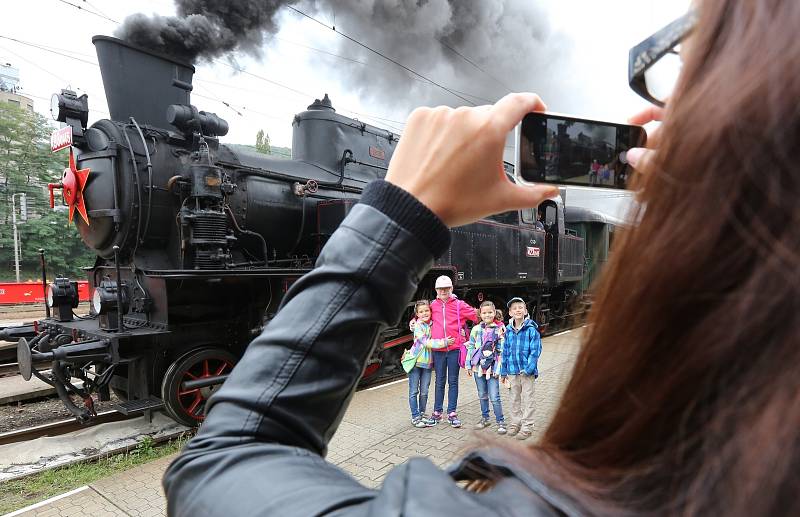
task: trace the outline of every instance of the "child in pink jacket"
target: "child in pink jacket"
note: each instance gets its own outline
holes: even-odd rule
[[[452,280],[447,276],[439,276],[436,281],[435,286],[438,298],[431,303],[431,339],[445,339],[449,337],[454,338],[454,342],[444,350],[436,350],[432,352],[434,369],[436,376],[434,411],[431,418],[438,420],[442,419],[445,388],[445,384],[449,385],[448,392],[447,419],[454,429],[462,426],[457,414],[458,381],[459,369],[464,365],[459,363],[462,349],[468,338],[465,326],[467,321],[478,322],[477,310],[452,294],[453,287]]]

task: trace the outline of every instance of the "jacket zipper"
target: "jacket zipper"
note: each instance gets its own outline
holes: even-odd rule
[[[446,305],[444,301],[442,301],[443,321],[443,333],[446,344],[447,336],[447,332],[446,311]],[[449,346],[448,344],[445,348],[445,352],[449,352]]]

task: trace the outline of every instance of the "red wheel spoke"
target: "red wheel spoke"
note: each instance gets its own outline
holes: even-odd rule
[[[203,400],[203,398],[200,394],[198,389],[198,393],[196,393],[194,401],[192,403],[187,410],[187,411],[190,415],[195,416],[195,412],[196,410]]]
[[[215,375],[216,376],[221,375],[223,372],[228,366],[228,364],[226,363],[222,363],[222,365],[216,370]]]
[[[207,359],[203,361],[203,372],[202,376],[205,377],[206,377],[210,376],[209,363]]]
[[[184,391],[180,391],[178,394],[179,396],[183,396],[199,392],[199,388],[195,388],[193,389],[192,389]]]
[[[186,376],[191,377],[189,378],[193,380],[198,378],[197,377],[189,372],[190,371],[187,371],[183,374]]]

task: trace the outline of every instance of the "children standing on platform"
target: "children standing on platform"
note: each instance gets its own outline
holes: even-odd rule
[[[454,343],[454,338],[436,339],[431,339],[431,306],[427,300],[418,300],[415,305],[416,323],[414,329],[414,340],[412,346],[405,351],[401,359],[402,366],[409,376],[409,404],[411,413],[412,423],[415,427],[422,428],[435,425],[437,420],[425,417],[425,413],[432,371],[432,362],[431,349],[439,349],[444,348]]]
[[[511,397],[511,424],[508,429],[508,436],[516,435],[517,439],[524,440],[532,435],[534,409],[534,382],[538,375],[538,359],[542,351],[541,338],[537,324],[532,320],[526,317],[526,304],[522,298],[514,297],[508,303],[509,314],[512,318],[511,322],[506,328],[504,344],[502,351],[500,373],[501,381],[510,383]]]
[[[482,414],[481,420],[473,427],[478,431],[490,426],[491,422],[489,418],[489,402],[491,401],[497,425],[497,434],[506,434],[507,431],[502,410],[498,378],[500,371],[501,355],[503,347],[503,339],[504,329],[502,318],[498,324],[496,311],[494,303],[490,301],[485,301],[479,306],[481,323],[473,327],[470,336],[467,352],[466,368],[468,375],[473,376],[477,388]]]

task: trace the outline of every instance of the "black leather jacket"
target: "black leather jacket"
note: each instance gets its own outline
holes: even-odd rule
[[[168,513],[173,516],[340,515],[354,516],[443,515],[462,517],[474,515],[574,515],[582,513],[572,502],[513,464],[513,459],[500,450],[476,451],[447,473],[426,459],[413,459],[389,472],[380,491],[364,487],[343,470],[323,460],[329,443],[349,403],[365,363],[382,328],[397,324],[420,281],[436,257],[449,247],[449,231],[435,215],[408,193],[382,180],[370,184],[357,204],[325,247],[314,270],[296,282],[285,297],[282,308],[257,339],[253,341],[225,384],[210,400],[207,418],[196,436],[166,471],[163,482],[168,499]],[[479,494],[461,489],[454,480],[479,478],[491,469],[502,478],[491,490]]]

